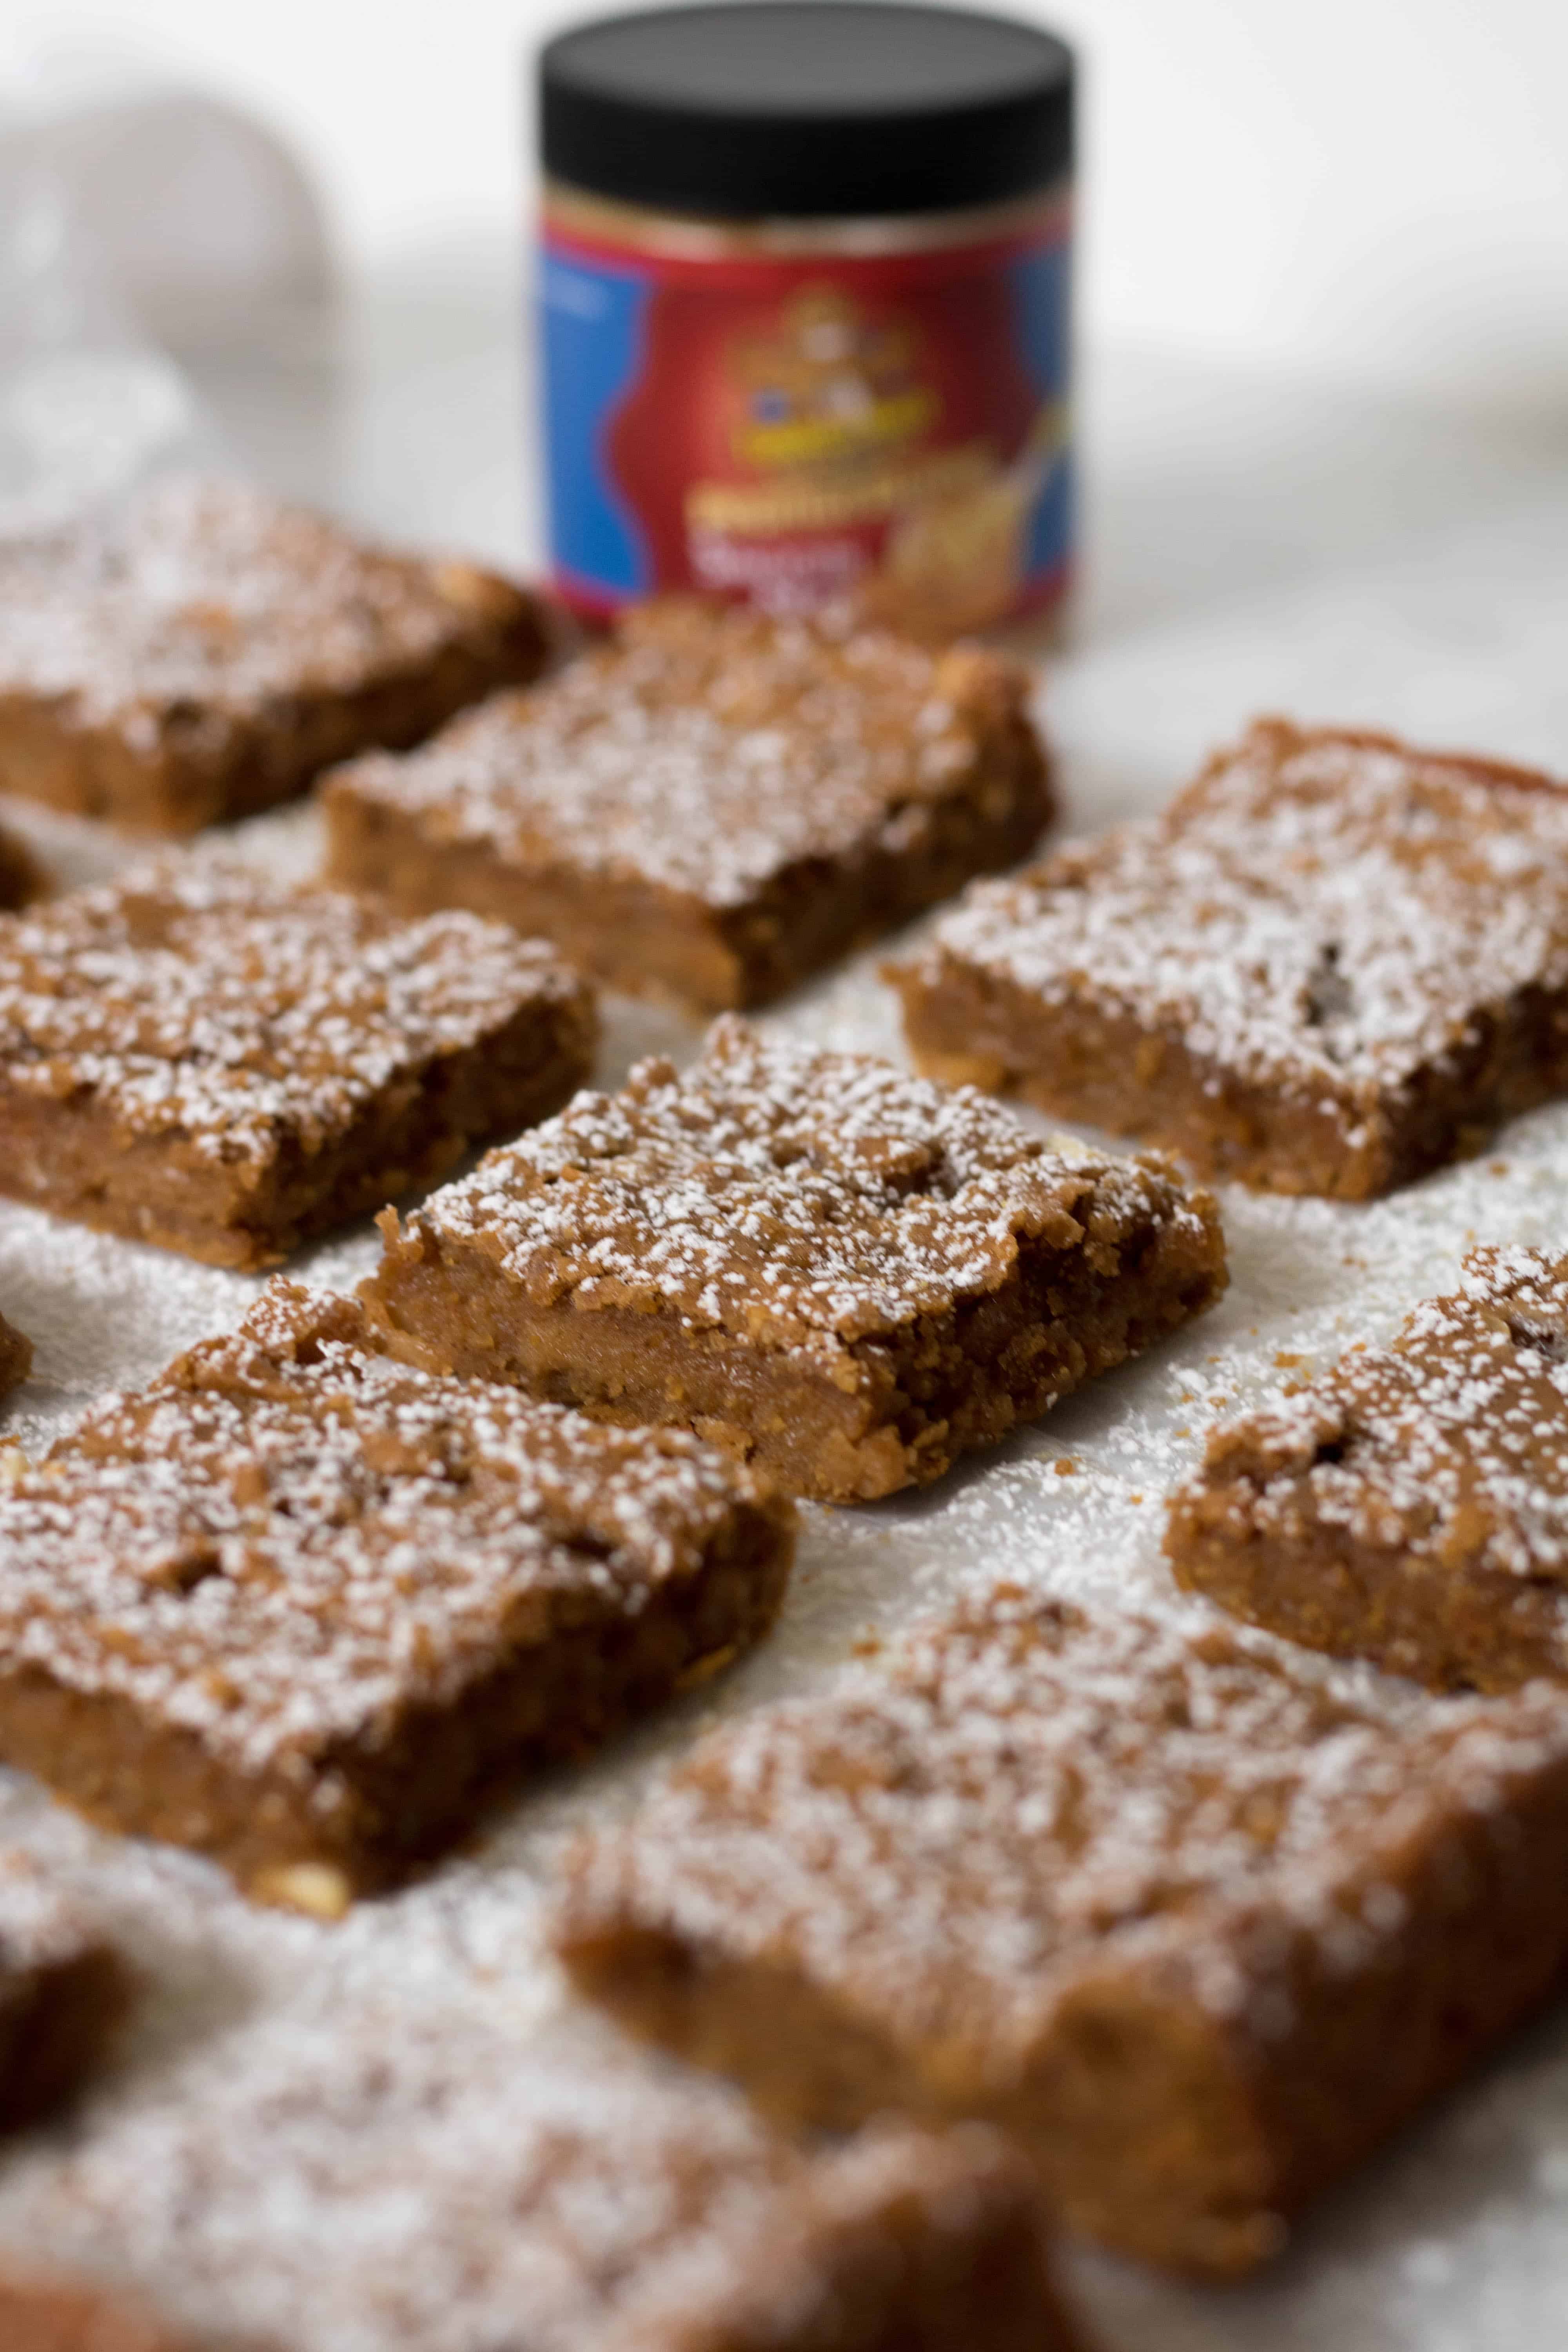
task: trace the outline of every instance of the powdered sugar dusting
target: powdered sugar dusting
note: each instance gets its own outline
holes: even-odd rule
[[[837,2282],[829,2226],[851,2214],[872,2219],[911,2196],[928,2206],[932,2228],[963,2234],[988,2197],[1016,2194],[994,2153],[978,2135],[939,2141],[888,2132],[850,2156],[810,2161],[767,2134],[714,2084],[661,2082],[590,2036],[559,2033],[532,2052],[513,2048],[447,2001],[410,2019],[382,2002],[330,2019],[305,2009],[274,2021],[241,2053],[224,2046],[178,2070],[165,2086],[62,2166],[57,2184],[35,2183],[31,2224],[92,2273],[158,2284],[161,2307],[206,2340],[286,2345],[291,2352],[486,2352],[525,2343],[529,2352],[676,2352],[694,2341],[773,2342],[832,2305]]]
[[[1568,1671],[1568,1264],[1553,1253],[1517,1245],[1475,1249],[1465,1259],[1460,1290],[1417,1305],[1386,1347],[1353,1349],[1326,1372],[1211,1434],[1201,1471],[1173,1495],[1168,1544],[1181,1576],[1230,1607],[1307,1641],[1365,1655],[1435,1685],[1504,1690],[1533,1676]]]
[[[558,1407],[527,1404],[511,1391],[431,1378],[369,1352],[363,1309],[281,1283],[264,1294],[238,1335],[207,1344],[144,1391],[109,1400],[33,1469],[0,1490],[0,1645],[11,1671],[34,1666],[68,1688],[116,1694],[244,1769],[314,1772],[338,1743],[377,1738],[407,1706],[451,1700],[507,1650],[548,1642],[558,1624],[637,1616],[661,1585],[699,1573],[707,1546],[758,1488],[723,1455],[677,1432],[607,1432]],[[315,1789],[323,1813],[341,1792],[330,1769]]]
[[[1239,1443],[1258,1457],[1262,1478],[1248,1512],[1260,1534],[1297,1532],[1307,1517],[1344,1528],[1356,1540],[1442,1562],[1561,1583],[1568,1580],[1568,1282],[1564,1262],[1540,1251],[1488,1249],[1467,1257],[1461,1293],[1426,1300],[1411,1312],[1388,1349],[1354,1352],[1325,1378],[1278,1401],[1222,1438],[1226,1454]]]
[[[671,600],[627,615],[617,640],[532,690],[497,698],[405,758],[373,755],[338,772],[328,790],[415,819],[431,845],[481,845],[504,864],[547,872],[552,866],[636,877],[690,895],[710,908],[739,907],[793,864],[879,847],[908,855],[927,837],[933,809],[999,754],[1023,708],[1025,681],[994,657],[965,650],[943,656],[847,623],[710,611]]]
[[[583,985],[549,947],[465,913],[403,920],[338,893],[284,888],[234,857],[208,852],[155,861],[121,879],[0,919],[0,1066],[12,1091],[47,1102],[94,1102],[131,1137],[163,1137],[218,1162],[267,1165],[289,1137],[319,1148],[393,1084],[435,1056],[468,1051],[529,1004],[545,1012],[580,998]]]
[[[884,1669],[865,1668],[832,1698],[761,1713],[697,1750],[625,1829],[579,1847],[567,1910],[568,1937],[618,1921],[668,1932],[698,1951],[784,1960],[907,2048],[962,2049],[981,2081],[1004,2084],[1081,1976],[1154,1948],[1182,1951],[1213,2006],[1247,2011],[1263,2032],[1278,1987],[1229,1955],[1225,1915],[1250,1901],[1321,1942],[1331,1966],[1356,1967],[1406,1916],[1393,1885],[1346,1917],[1337,1892],[1455,1807],[1485,1810],[1514,1773],[1568,1753],[1568,1714],[1463,1702],[1431,1728],[1412,1731],[1293,1674],[1263,1646],[1212,1635],[1194,1642],[1138,1613],[1091,1616],[1019,1598],[977,1608],[911,1635]]]
[[[1089,1253],[1139,1214],[1204,1234],[1202,1213],[1166,1171],[1091,1152],[1068,1139],[1047,1145],[975,1089],[942,1090],[881,1063],[766,1041],[740,1020],[715,1024],[703,1061],[683,1077],[667,1061],[642,1064],[620,1096],[582,1095],[559,1117],[484,1159],[473,1175],[437,1193],[410,1222],[410,1231],[485,1243],[541,1306],[569,1295],[576,1308],[646,1304],[679,1313],[687,1328],[721,1328],[766,1346],[834,1355],[839,1346],[998,1289],[1016,1267],[1020,1234],[1038,1234]]]
[[[270,698],[347,689],[420,666],[472,629],[472,611],[443,593],[441,566],[368,550],[326,520],[288,507],[237,481],[174,475],[155,479],[124,509],[49,541],[11,542],[0,556],[0,693],[47,699],[67,727],[119,726],[132,749],[151,753],[167,725],[192,746],[222,744],[232,719],[262,711]]]
[[[1426,1066],[1459,1054],[1522,991],[1568,982],[1568,794],[1511,772],[1415,752],[1371,737],[1301,731],[1265,721],[1157,818],[1140,821],[1011,879],[978,885],[940,926],[914,976],[939,988],[944,959],[997,975],[1051,1006],[1088,1003],[1180,1037],[1194,1056],[1297,1098],[1342,1104],[1352,1129]]]

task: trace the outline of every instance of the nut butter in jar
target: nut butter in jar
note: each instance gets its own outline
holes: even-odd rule
[[[867,614],[933,637],[1007,622],[1059,597],[1070,569],[1073,500],[1068,433],[1073,58],[1054,36],[1001,17],[888,0],[744,0],[744,4],[656,9],[582,25],[547,45],[540,66],[545,190],[541,285],[546,464],[553,572],[562,595],[590,619],[654,592],[694,588],[791,612],[847,598]]]

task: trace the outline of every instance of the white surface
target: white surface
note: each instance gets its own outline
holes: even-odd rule
[[[657,1758],[681,1746],[704,1714],[826,1677],[867,1625],[897,1623],[972,1575],[1006,1573],[1100,1600],[1175,1604],[1158,1557],[1159,1496],[1198,1449],[1206,1420],[1277,1380],[1277,1351],[1324,1361],[1350,1338],[1384,1334],[1415,1298],[1449,1283],[1470,1240],[1568,1240],[1568,1106],[1518,1122],[1488,1157],[1369,1208],[1225,1195],[1235,1287],[1215,1316],[927,1496],[856,1511],[810,1510],[800,1572],[777,1636],[728,1684],[502,1816],[480,1853],[332,1930],[253,1911],[191,1856],[96,1836],[22,1782],[0,1778],[0,1836],[16,1835],[105,1902],[146,1964],[153,1990],[138,2054],[81,2124],[104,2151],[176,2067],[197,2104],[290,2021],[322,2020],[374,1999],[409,2009],[458,1998],[509,2040],[554,2037],[556,1991],[538,1941],[551,1843],[563,1824],[626,1801]],[[1055,665],[1047,700],[1076,824],[1158,803],[1205,747],[1260,707],[1377,720],[1568,768],[1568,490],[1549,445],[1495,439],[1464,420],[1409,416],[1150,356],[1121,356],[1094,380],[1097,562],[1074,649]],[[1084,2253],[1072,2267],[1111,2352],[1562,2352],[1568,2294],[1568,2017],[1557,2012],[1310,2218],[1288,2259],[1253,2287],[1205,2294]],[[515,553],[528,537],[515,432],[516,362],[502,283],[479,263],[433,282],[385,281],[358,310],[342,381],[308,348],[264,377],[209,382],[236,444],[278,482],[342,500],[386,528]],[[109,1381],[144,1375],[182,1345],[240,1315],[255,1283],[0,1209],[0,1302],[39,1342],[37,1375],[9,1412],[7,1432],[39,1439]],[[774,1016],[826,1040],[897,1048],[889,1007],[869,957]],[[0,2242],[45,2246],[67,2137],[43,2137],[0,2165]],[[612,1021],[605,1076],[653,1045],[689,1049],[696,1034],[663,1014],[623,1007]],[[308,1255],[311,1278],[343,1284],[374,1262],[365,1227]],[[249,829],[258,854],[309,860],[309,820],[292,814]],[[104,864],[102,839],[42,828],[81,870]]]
[[[1081,44],[1086,64],[1087,309],[1092,328],[1389,387],[1561,412],[1568,382],[1568,142],[1562,134],[1562,94],[1568,79],[1568,9],[1548,0],[1002,0],[1016,11],[1058,26]],[[523,58],[545,32],[614,0],[469,0],[441,12],[404,0],[11,0],[5,26],[31,32],[48,57],[100,84],[139,62],[254,110],[293,142],[330,196],[345,253],[357,264],[462,232],[511,230],[524,193]]]

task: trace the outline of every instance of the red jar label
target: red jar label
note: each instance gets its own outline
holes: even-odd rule
[[[1046,601],[1063,585],[1070,553],[1071,486],[1067,435],[1069,289],[1066,205],[1039,209],[1009,236],[883,253],[667,252],[616,243],[547,214],[542,288],[545,416],[552,552],[560,591],[593,614],[657,591],[694,587],[795,611],[849,593],[880,617],[935,634],[984,626]]]

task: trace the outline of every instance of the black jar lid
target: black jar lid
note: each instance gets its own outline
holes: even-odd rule
[[[598,195],[654,208],[723,218],[875,216],[947,211],[1022,196],[1052,184],[1071,164],[1073,58],[1065,43],[1037,27],[1001,16],[892,0],[719,0],[721,4],[660,8],[592,21],[551,40],[541,56],[542,155],[548,175]]]

